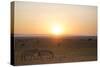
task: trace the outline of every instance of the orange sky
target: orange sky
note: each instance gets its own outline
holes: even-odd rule
[[[86,6],[74,5],[58,4],[51,4],[41,3],[25,2],[15,2],[15,12],[14,16],[15,21],[13,22],[15,22],[14,27],[14,33],[17,34],[24,34],[26,35],[31,34],[29,35],[36,34],[42,34],[40,35],[44,34],[51,35],[53,33],[52,30],[55,25],[59,25],[61,28],[62,31],[63,29],[62,35],[77,35],[96,36],[97,34],[97,7],[95,6]]]

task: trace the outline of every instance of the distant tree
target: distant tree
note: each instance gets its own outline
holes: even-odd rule
[[[93,39],[89,38],[88,41],[91,41]]]

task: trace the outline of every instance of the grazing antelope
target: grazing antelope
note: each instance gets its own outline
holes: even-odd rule
[[[37,57],[38,55],[39,50],[37,49],[34,49],[30,50],[25,50],[21,55],[21,60],[24,61],[28,61],[29,59],[29,61]]]
[[[25,51],[27,50],[25,50],[21,55],[21,60],[24,61],[28,61],[36,59],[36,58],[41,59],[53,59],[54,57],[54,55],[52,51],[48,50],[41,50],[37,49],[34,49],[30,50]]]
[[[52,51],[48,50],[40,50],[39,53],[40,58],[43,59],[53,59],[54,57],[54,53]]]

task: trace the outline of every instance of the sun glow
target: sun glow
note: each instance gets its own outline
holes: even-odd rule
[[[61,26],[59,25],[54,25],[52,28],[52,33],[55,35],[61,35],[63,31]]]

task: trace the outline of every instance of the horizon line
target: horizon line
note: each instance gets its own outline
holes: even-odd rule
[[[43,34],[10,34],[13,35],[16,37],[20,37],[24,36],[28,37],[33,36],[98,36],[96,35],[55,35]]]

